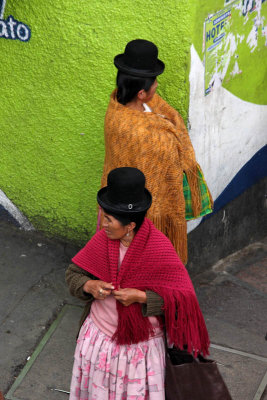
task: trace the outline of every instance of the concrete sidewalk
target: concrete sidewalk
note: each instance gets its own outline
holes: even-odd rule
[[[69,296],[64,279],[64,274],[71,257],[78,250],[50,240],[35,232],[25,232],[7,222],[0,221],[0,385],[0,389],[5,395],[6,400],[67,400],[73,359],[78,322],[82,310],[79,301]],[[239,252],[219,262],[212,269],[192,278],[206,320],[212,342],[211,357],[216,359],[234,400],[254,400],[267,399],[265,390],[267,379],[267,344],[266,337],[267,293],[267,243],[263,241],[251,245]]]

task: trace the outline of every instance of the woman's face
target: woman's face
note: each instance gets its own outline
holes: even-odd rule
[[[124,226],[117,219],[103,211],[104,218],[103,223],[102,225],[108,238],[113,240],[117,239],[121,239],[127,234],[129,230],[128,225]]]
[[[151,86],[150,88],[146,93],[145,91],[146,97],[144,101],[146,103],[150,101],[153,97],[156,91],[158,84],[157,80],[156,78],[154,82]]]

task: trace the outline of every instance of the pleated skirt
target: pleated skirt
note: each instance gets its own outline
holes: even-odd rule
[[[136,344],[128,345],[119,345],[114,342],[96,326],[92,319],[88,316],[82,327],[78,338],[74,358],[74,362],[69,400],[165,400],[164,387],[165,359],[165,351],[164,342],[162,337],[151,338],[150,340]]]

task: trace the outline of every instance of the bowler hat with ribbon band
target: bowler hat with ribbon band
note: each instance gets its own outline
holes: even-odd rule
[[[130,214],[144,212],[151,206],[152,201],[152,197],[149,191],[145,187],[145,176],[138,168],[122,167],[112,170],[108,175],[107,182],[107,186],[99,190],[97,194],[97,200],[100,206],[107,212],[119,214]]]
[[[157,46],[153,43],[149,41],[141,39],[137,39],[132,41],[131,41],[126,45],[124,53],[119,55],[115,56],[114,61],[115,66],[121,71],[130,75],[140,77],[155,77],[163,72],[165,67],[164,63],[158,59],[158,50]]]

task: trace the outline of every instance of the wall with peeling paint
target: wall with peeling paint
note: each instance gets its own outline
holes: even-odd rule
[[[195,149],[197,158],[201,165],[215,201],[215,209],[217,209],[217,203],[222,207],[255,182],[266,175],[266,166],[263,162],[263,157],[266,153],[267,95],[265,79],[265,73],[267,66],[267,49],[265,41],[265,28],[267,16],[267,2],[260,0],[248,1],[245,14],[242,1],[236,2],[237,6],[233,9],[231,18],[236,18],[237,23],[232,26],[230,35],[233,46],[227,44],[227,39],[223,45],[225,52],[225,60],[229,56],[228,68],[221,77],[222,81],[210,94],[204,97],[204,81],[203,24],[208,15],[216,13],[224,8],[225,2],[221,0],[215,1],[200,1],[196,15],[195,34],[191,48],[190,91],[189,119],[191,139]],[[254,26],[258,26],[257,47],[251,46],[250,38]],[[227,79],[237,59],[242,73],[234,75]],[[189,223],[189,230],[193,230],[200,221]],[[240,190],[233,190],[233,186],[240,186]],[[242,35],[245,39],[240,43],[239,39]],[[257,57],[255,62],[255,53]]]
[[[203,169],[205,177],[215,201],[215,212],[207,219],[199,219],[188,223],[189,238],[191,258],[189,262],[189,269],[196,266],[199,271],[236,250],[263,236],[262,221],[263,212],[266,207],[264,188],[266,184],[264,178],[267,174],[267,149],[266,142],[267,108],[266,74],[267,64],[266,30],[267,14],[267,2],[260,0],[239,1],[231,16],[236,22],[222,47],[226,69],[220,75],[221,84],[214,85],[213,90],[204,97],[204,81],[203,26],[205,19],[210,15],[222,10],[227,3],[222,0],[201,0],[196,11],[195,29],[191,51],[189,123],[191,139],[195,149],[197,158]],[[200,262],[198,261],[204,246],[205,252]],[[232,73],[238,69],[239,73]]]
[[[161,0],[138,0],[131,2],[126,0],[78,1],[63,0],[59,2],[34,0],[27,2],[7,0],[3,17],[6,21],[11,14],[16,21],[23,21],[31,30],[30,40],[23,42],[5,37],[0,30],[1,60],[0,68],[1,82],[0,99],[1,103],[0,126],[0,188],[36,228],[49,234],[80,242],[95,232],[96,218],[96,193],[99,187],[104,154],[103,129],[104,117],[110,94],[114,87],[116,70],[113,64],[113,56],[122,52],[127,41],[137,38],[145,38],[153,41],[159,46],[159,55],[166,65],[166,70],[159,80],[159,93],[187,119],[189,95],[188,79],[191,37],[194,14],[193,2],[186,0],[166,0],[163,7]]]
[[[231,27],[231,33],[224,45],[224,51],[225,55],[224,68],[227,67],[222,77],[223,81],[222,86],[236,96],[243,100],[257,104],[267,104],[267,93],[264,83],[266,79],[267,58],[266,54],[267,48],[267,0],[242,0],[238,1],[210,0],[200,0],[197,5],[196,16],[194,27],[193,44],[195,49],[201,60],[204,58],[203,49],[203,25],[205,20],[208,16],[216,13],[221,10],[226,6],[234,2],[236,5],[232,10],[232,14],[231,19],[235,20]]]

